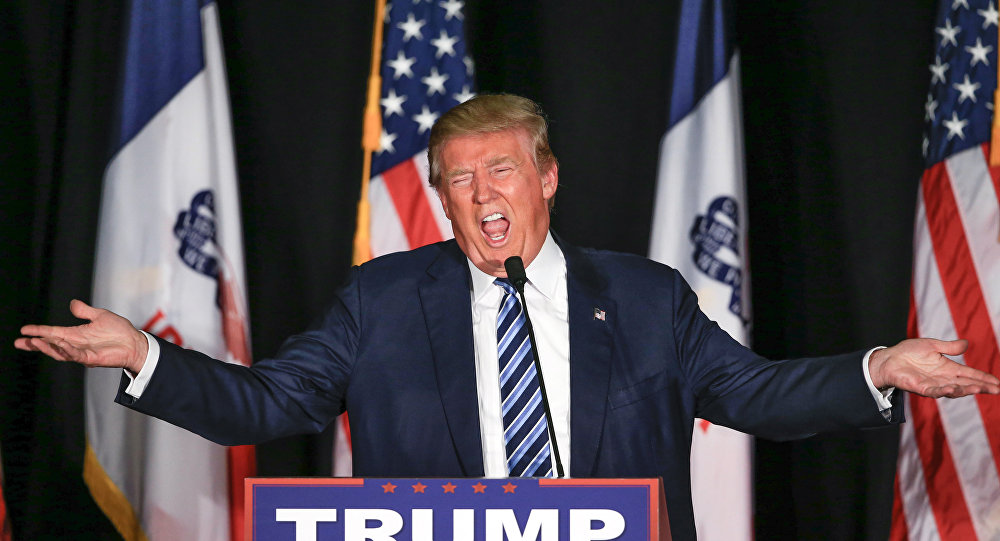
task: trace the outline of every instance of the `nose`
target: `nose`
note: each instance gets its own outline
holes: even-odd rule
[[[474,190],[473,194],[475,203],[485,203],[491,200],[494,196],[494,192],[491,184],[488,178],[482,178],[477,176],[473,181],[474,183]]]

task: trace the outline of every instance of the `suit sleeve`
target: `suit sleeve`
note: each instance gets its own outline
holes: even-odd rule
[[[161,355],[156,370],[141,397],[137,400],[124,392],[128,379],[124,377],[116,399],[118,403],[191,431],[219,444],[234,445],[257,443],[289,435],[322,431],[336,416],[344,411],[344,399],[358,350],[360,301],[358,279],[359,270],[355,268],[347,285],[338,292],[334,302],[323,318],[309,330],[288,339],[274,358],[261,361],[249,368],[216,360],[198,352],[184,349],[160,339]]]
[[[861,364],[864,351],[835,356],[772,361],[759,356],[740,344],[701,312],[695,295],[680,275],[675,273],[674,300],[675,341],[678,356],[696,398],[696,415],[711,422],[770,439],[789,439],[808,436],[818,432],[881,426],[902,420],[902,410],[896,397],[889,420],[883,416],[868,389]]]

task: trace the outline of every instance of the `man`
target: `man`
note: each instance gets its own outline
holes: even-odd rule
[[[832,357],[772,362],[742,347],[700,312],[695,296],[675,270],[636,256],[581,249],[557,241],[549,231],[549,209],[558,186],[558,165],[548,145],[546,123],[536,103],[514,96],[480,96],[444,114],[432,130],[429,154],[432,181],[455,232],[455,240],[380,258],[356,268],[326,314],[313,328],[288,340],[276,356],[247,368],[218,362],[136,331],[125,319],[74,300],[71,311],[91,323],[77,327],[25,326],[15,346],[86,365],[124,367],[119,402],[225,444],[251,443],[296,433],[320,431],[345,408],[349,410],[357,476],[467,476],[546,475],[557,461],[574,477],[663,477],[673,536],[678,539],[694,539],[688,457],[694,416],[769,438],[799,437],[823,431],[900,422],[902,409],[886,399],[893,387],[931,396],[961,396],[976,392],[1000,393],[1000,379],[946,359],[964,352],[965,341],[908,340],[889,348]],[[559,458],[545,428],[531,433],[540,438],[531,469],[521,469],[507,440],[521,428],[509,428],[508,361],[517,356],[540,358]],[[519,255],[528,269],[524,296],[538,336],[538,352],[507,346],[521,307],[510,286],[495,279],[507,277],[504,260]],[[530,367],[516,377],[536,393]]]

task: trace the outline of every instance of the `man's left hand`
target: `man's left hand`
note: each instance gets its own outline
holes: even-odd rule
[[[869,370],[872,382],[878,389],[883,390],[892,387],[933,398],[946,397],[955,398],[977,393],[1000,394],[1000,379],[993,375],[950,360],[947,355],[955,356],[963,354],[968,349],[968,340],[945,341],[925,338],[905,340],[892,347],[874,351],[869,360]]]

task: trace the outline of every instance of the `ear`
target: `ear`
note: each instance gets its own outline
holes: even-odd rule
[[[558,184],[558,164],[553,164],[546,172],[542,174],[542,190],[544,200],[549,200],[555,195]]]

